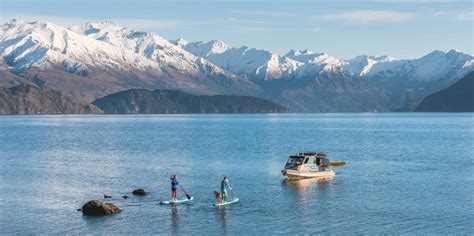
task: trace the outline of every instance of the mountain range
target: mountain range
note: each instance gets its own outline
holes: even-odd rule
[[[29,22],[13,19],[3,24],[0,29],[0,87],[10,87],[20,84],[33,84],[46,89],[57,90],[89,102],[112,93],[134,88],[155,89],[173,89],[200,95],[249,95],[273,100],[297,112],[348,112],[389,111],[400,107],[412,100],[419,100],[432,93],[448,87],[474,69],[474,56],[454,50],[446,52],[436,51],[417,59],[398,60],[388,56],[360,56],[350,59],[343,59],[307,50],[292,50],[283,55],[264,50],[244,46],[237,48],[218,40],[206,42],[188,42],[184,39],[168,40],[155,33],[141,32],[126,28],[107,21],[90,22],[68,28],[48,22]]]
[[[424,98],[423,100],[415,110],[415,111],[428,112],[474,112],[474,72],[472,72],[467,75],[452,85],[445,89],[432,94]]]

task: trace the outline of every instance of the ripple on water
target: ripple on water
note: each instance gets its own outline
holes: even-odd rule
[[[115,116],[0,116],[0,187],[0,227],[5,234],[31,234],[35,233],[70,234],[94,233],[105,234],[131,233],[136,234],[260,234],[264,233],[379,234],[389,233],[442,234],[472,234],[474,218],[473,200],[474,192],[473,147],[474,133],[472,114],[290,114],[268,115],[185,115]],[[301,150],[325,150],[333,160],[348,161],[348,166],[335,168],[337,175],[331,180],[283,181],[280,171],[288,155]],[[77,210],[87,201],[93,199],[103,200],[103,194],[112,195],[113,199],[104,199],[123,208],[122,213],[106,217],[85,217]],[[193,204],[173,207],[158,205],[159,201],[170,198],[168,177],[173,173],[178,174],[181,184],[196,198]],[[223,175],[228,175],[234,188],[234,195],[242,200],[237,204],[223,208],[211,207],[214,200],[213,191],[219,190]],[[152,193],[144,197],[132,196],[131,190],[146,187]],[[130,199],[122,200],[121,195],[128,195]]]

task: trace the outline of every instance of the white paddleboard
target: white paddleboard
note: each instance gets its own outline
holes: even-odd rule
[[[187,198],[174,201],[170,200],[172,201],[161,201],[160,204],[163,205],[167,205],[180,204],[187,203],[191,202],[194,198],[194,197],[189,198],[191,199],[187,199]]]
[[[217,206],[223,206],[231,204],[236,203],[239,201],[239,198],[235,198],[230,201],[228,201],[221,203],[215,203],[213,206],[219,207]]]

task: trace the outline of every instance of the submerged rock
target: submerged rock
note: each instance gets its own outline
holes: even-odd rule
[[[149,192],[144,189],[140,188],[141,189],[137,189],[133,190],[132,194],[137,195],[143,196],[148,194]]]
[[[128,199],[128,196],[127,195],[123,195],[122,198],[124,199]]]
[[[118,213],[122,210],[120,208],[111,203],[106,203],[96,200],[92,200],[88,202],[82,207],[82,211],[84,215],[93,216],[100,216]]]
[[[104,193],[104,198],[111,198],[113,197],[109,195],[105,195]]]

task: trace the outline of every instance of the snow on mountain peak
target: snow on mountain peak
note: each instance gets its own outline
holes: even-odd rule
[[[323,64],[332,66],[341,65],[342,61],[339,59],[331,56],[325,53],[317,53],[307,49],[305,50],[292,50],[285,55],[285,57],[288,57],[294,60],[305,63],[319,64],[319,65]]]
[[[175,40],[170,40],[171,43],[179,47],[183,47],[189,43],[188,41],[182,38],[179,38]]]
[[[411,60],[395,60],[378,63],[373,67],[367,75],[369,78],[374,77],[382,77],[387,80],[393,78],[397,79],[398,78],[416,81],[421,81],[455,79],[462,77],[468,71],[474,70],[474,56],[453,50],[446,52],[438,50],[434,50],[434,51],[420,58]]]
[[[213,40],[208,42],[191,42],[186,44],[183,48],[197,56],[203,57],[215,64],[227,70],[250,79],[262,79],[267,80],[278,79],[294,72],[303,64],[289,58],[282,57],[277,54],[264,50],[257,49],[244,46],[237,48],[232,47],[219,40]]]
[[[132,51],[137,54],[156,61],[161,66],[169,67],[181,73],[191,74],[195,75],[200,73],[207,74],[216,74],[214,73],[224,74],[228,73],[217,66],[202,58],[198,55],[195,55],[190,52],[183,49],[179,45],[190,45],[183,38],[175,41],[170,41],[153,32],[149,33],[136,31],[115,25],[105,24],[105,27],[97,27],[93,24],[86,24],[70,28],[74,31],[80,33],[115,46]],[[211,50],[218,51],[222,48],[228,47],[220,41],[211,41],[212,45]],[[87,32],[94,28],[92,33]]]
[[[376,61],[381,62],[388,62],[396,60],[396,58],[386,55],[382,55],[384,56],[371,56],[370,58]]]
[[[73,72],[74,68],[82,70],[91,66],[102,66],[116,68],[120,68],[128,66],[136,68],[142,68],[153,67],[153,63],[147,59],[126,51],[115,48],[110,45],[101,42],[73,32],[65,28],[49,22],[36,21],[27,23],[19,20],[13,20],[4,24],[0,31],[0,54],[5,60],[8,65],[12,67],[12,70],[20,72],[31,67],[35,67],[44,68],[55,65],[63,65],[67,71]]]
[[[291,49],[285,56],[293,56],[308,55],[312,55],[316,54],[316,53],[308,49],[300,50]]]
[[[231,48],[230,46],[219,40],[210,40],[212,41],[204,42],[200,41],[198,42],[194,42],[188,43],[183,46],[184,49],[194,54],[195,55],[203,57],[207,57],[213,54],[218,54],[222,53]]]
[[[397,60],[388,56],[359,56],[346,60],[334,57],[325,53],[319,53],[308,50],[291,50],[283,56],[264,50],[247,47],[234,48],[219,40],[213,40],[206,42],[188,42],[182,38],[170,41],[157,34],[131,30],[109,21],[92,21],[68,29],[48,22],[24,22],[15,18],[4,23],[0,29],[0,53],[5,65],[15,71],[20,71],[33,67],[46,68],[53,65],[63,66],[65,70],[72,73],[87,71],[96,66],[111,68],[137,68],[143,70],[151,68],[157,71],[167,67],[180,72],[194,75],[198,73],[233,73],[251,79],[261,79],[265,80],[299,78],[316,75],[321,72],[342,72],[369,79],[377,77],[414,80],[440,79],[444,77],[456,78],[469,70],[474,70],[474,57],[453,49],[447,52],[434,51],[418,59],[408,60]]]
[[[383,62],[390,62],[395,60],[395,59],[389,56],[374,56],[362,55],[344,61],[343,65],[344,69],[348,71],[352,74],[359,76],[363,76],[367,75],[375,64]]]

